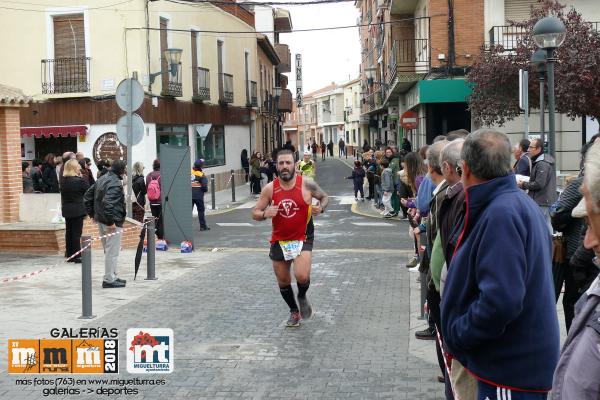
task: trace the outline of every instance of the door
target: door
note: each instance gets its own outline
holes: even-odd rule
[[[224,97],[223,66],[223,42],[219,40],[218,42],[217,40],[217,50],[218,72],[218,80],[219,98],[221,101]]]
[[[161,89],[163,93],[168,93],[169,89],[169,85],[168,85],[170,73],[167,59],[165,57],[165,52],[168,47],[168,20],[161,17],[160,20],[160,46],[161,52],[160,56],[161,64],[161,71],[162,73],[161,77],[162,89]]]
[[[189,241],[193,243],[192,214],[192,201],[189,166],[190,166],[190,146],[180,147],[161,143],[160,148],[161,172],[161,198],[163,206],[162,212],[163,218],[165,239],[170,244],[174,246],[179,246],[182,241]]]
[[[84,24],[83,14],[72,14],[74,15],[58,16],[53,17],[54,38],[54,49],[53,72],[54,93],[75,93],[88,91],[87,67],[85,41]]]

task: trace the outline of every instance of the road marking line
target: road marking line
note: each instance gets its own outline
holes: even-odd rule
[[[215,224],[224,227],[253,227],[253,225],[249,223],[217,223]]]
[[[380,226],[378,227],[387,226],[394,226],[393,224],[382,222],[352,222],[353,225],[360,226]]]
[[[237,207],[237,209],[247,209],[254,208],[256,204],[257,201],[255,200],[251,200],[253,201],[249,201]]]

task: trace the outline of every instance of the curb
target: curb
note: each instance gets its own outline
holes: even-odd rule
[[[351,207],[351,212],[355,214],[367,217],[384,220],[389,220],[401,222],[405,222],[406,221],[402,221],[399,217],[386,218],[383,218],[382,216],[370,214],[365,212],[358,209],[358,205],[357,203],[353,203]]]

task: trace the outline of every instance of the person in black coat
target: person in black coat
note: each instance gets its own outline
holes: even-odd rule
[[[249,162],[248,153],[247,149],[243,149],[241,153],[241,165],[245,172],[245,182],[249,182],[249,170],[250,166]]]
[[[45,191],[45,186],[43,181],[41,167],[43,162],[39,159],[34,159],[32,162],[32,167],[30,172],[30,176],[32,180],[33,184],[33,191],[36,192],[41,193]]]
[[[143,163],[139,161],[133,164],[133,170],[132,187],[133,193],[136,199],[132,206],[133,218],[134,219],[142,223],[143,223],[145,213],[146,195],[147,191],[143,172],[145,167],[144,167]]]
[[[44,163],[42,165],[42,179],[46,194],[47,193],[59,193],[59,186],[58,177],[56,172],[55,155],[52,153],[48,153],[44,159]]]
[[[71,159],[65,165],[61,189],[61,194],[62,214],[66,222],[65,240],[66,244],[66,255],[69,257],[81,250],[80,241],[83,227],[83,223],[86,213],[83,197],[89,186],[86,180],[81,177],[81,167],[76,159]],[[78,255],[68,262],[81,263],[81,257]]]

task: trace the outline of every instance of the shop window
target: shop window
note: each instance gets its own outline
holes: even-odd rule
[[[196,150],[197,158],[203,158],[205,161],[204,165],[207,167],[226,165],[225,154],[225,141],[224,126],[220,125],[212,125],[208,133],[205,137],[199,136],[196,140]]]

